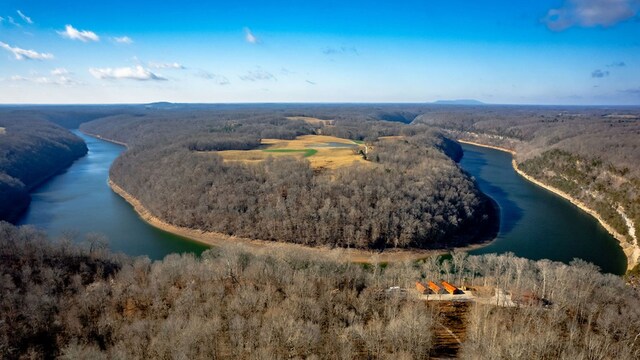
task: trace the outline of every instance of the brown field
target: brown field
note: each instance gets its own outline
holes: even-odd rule
[[[329,126],[334,125],[334,120],[325,120],[311,117],[299,116],[294,116],[290,117],[287,117],[288,120],[297,121],[303,121],[309,124],[316,125],[320,125]]]
[[[0,127],[0,135],[6,134],[6,129],[4,127]]]
[[[364,160],[361,155],[353,151],[360,146],[351,140],[331,136],[313,135],[298,136],[295,140],[264,139],[262,141],[263,148],[252,150],[237,150],[219,151],[218,154],[222,156],[225,161],[231,161],[247,163],[253,163],[265,160],[269,157],[292,156],[299,158],[305,158],[309,161],[312,168],[317,170],[330,169],[335,169],[352,165],[356,163],[371,165],[371,163]],[[335,144],[340,144],[353,145],[350,147],[341,147]]]

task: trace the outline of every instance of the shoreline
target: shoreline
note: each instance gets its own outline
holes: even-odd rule
[[[640,253],[640,249],[627,241],[626,237],[619,233],[611,226],[595,211],[579,200],[561,190],[549,185],[545,184],[529,175],[520,169],[515,159],[516,153],[515,151],[497,146],[487,145],[475,142],[459,139],[458,142],[510,153],[512,156],[512,167],[516,173],[528,181],[536,185],[561,197],[588,214],[597,220],[604,229],[617,240],[627,259],[627,271],[635,267],[638,263],[638,259],[637,255]]]
[[[471,141],[463,140],[458,139],[457,141],[461,143],[468,144],[480,147],[489,148],[500,151],[507,152],[514,156],[516,155],[516,151],[502,147],[492,145],[488,145]]]
[[[117,184],[109,177],[107,182],[111,190],[125,200],[145,223],[158,229],[210,247],[217,246],[231,246],[235,244],[242,245],[253,251],[263,252],[271,250],[296,250],[302,252],[307,252],[312,255],[328,257],[328,258],[356,263],[380,263],[406,261],[417,261],[435,255],[446,255],[453,250],[470,251],[484,247],[495,241],[496,237],[478,243],[455,247],[447,247],[436,249],[391,249],[379,251],[345,248],[312,247],[300,244],[244,238],[219,233],[202,231],[173,225],[155,216],[137,199]],[[78,129],[82,133],[89,136],[129,148],[127,144],[116,140],[110,139]],[[497,212],[498,205],[494,204]]]
[[[389,249],[380,252],[376,251],[348,248],[313,247],[300,244],[263,240],[250,239],[213,232],[208,232],[172,225],[155,216],[137,199],[109,178],[107,183],[113,191],[131,205],[140,218],[149,225],[166,232],[209,246],[215,246],[219,247],[240,244],[253,251],[261,252],[279,250],[305,252],[315,256],[323,256],[335,260],[339,260],[357,263],[382,263],[406,261],[417,261],[435,255],[445,255],[453,250],[470,251],[483,247],[493,242],[495,238],[489,241],[465,246],[437,249]]]
[[[77,161],[82,158],[86,156],[88,152],[88,147],[86,151],[80,156],[73,159],[59,166],[53,171],[41,178],[37,180],[29,186],[25,185],[26,192],[27,196],[27,203],[20,207],[16,207],[13,212],[9,214],[5,221],[9,222],[13,224],[17,224],[25,215],[31,205],[32,200],[31,196],[33,192],[58,175],[63,173],[73,165]]]
[[[78,131],[88,136],[92,137],[108,142],[125,147],[127,149],[129,148],[127,143],[126,145],[126,143],[111,139],[103,137],[100,135],[87,132],[79,128],[78,127]]]

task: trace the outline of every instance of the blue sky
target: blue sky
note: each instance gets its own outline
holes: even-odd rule
[[[191,102],[426,102],[441,99],[473,98],[492,103],[515,104],[609,104],[640,105],[640,0],[632,0],[444,1],[212,1],[207,4],[197,1],[99,1],[3,0],[0,4],[0,103],[140,103],[158,101]]]

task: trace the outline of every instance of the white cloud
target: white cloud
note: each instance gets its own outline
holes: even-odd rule
[[[75,29],[72,25],[66,25],[64,31],[57,31],[62,36],[74,40],[79,40],[83,42],[95,41],[96,42],[100,40],[99,36],[92,31],[82,30]]]
[[[549,10],[543,21],[551,31],[561,31],[574,26],[587,27],[597,27],[595,26],[609,27],[627,19],[631,18],[637,14],[640,8],[640,0],[565,0],[563,6],[559,8]]]
[[[0,24],[4,22],[6,20],[4,18],[0,16]]]
[[[636,88],[632,88],[623,90],[620,91],[622,92],[634,95],[640,95],[640,87]]]
[[[13,17],[9,16],[7,18],[9,23],[13,25],[18,27],[22,27],[22,25],[16,22]]]
[[[262,69],[258,68],[258,69],[246,72],[248,73],[240,76],[240,79],[245,81],[249,81],[253,82],[263,80],[277,80],[275,76],[272,74]]]
[[[109,68],[90,68],[89,71],[96,79],[107,79],[111,80],[118,79],[128,79],[141,81],[154,80],[167,80],[167,79],[139,65],[133,67]]]
[[[55,75],[50,77],[44,76],[36,76],[26,77],[18,75],[13,75],[7,79],[13,82],[27,82],[42,85],[69,85],[78,84],[80,83],[68,76],[64,75]]]
[[[18,75],[14,75],[9,78],[10,81],[26,81],[27,79],[28,78]]]
[[[39,53],[33,50],[22,49],[17,47],[13,47],[3,42],[0,42],[0,48],[3,48],[13,54],[16,60],[47,60],[55,58],[52,54],[48,53]]]
[[[63,68],[57,68],[51,71],[51,75],[58,76],[62,76],[70,74],[70,73],[67,69]]]
[[[280,71],[281,74],[286,76],[295,74],[296,73],[292,71],[287,68],[282,67]]]
[[[337,48],[333,47],[328,47],[324,49],[323,50],[323,54],[328,55],[351,54],[359,55],[358,50],[354,47],[352,47],[342,46]]]
[[[163,63],[149,62],[148,65],[150,68],[157,69],[176,69],[181,70],[186,69],[186,67],[176,62],[170,63]]]
[[[244,29],[245,35],[245,39],[248,43],[255,44],[259,43],[259,42],[258,38],[254,35],[250,29],[245,27]]]
[[[600,69],[596,69],[591,73],[591,77],[594,78],[602,78],[607,77],[611,74],[610,73],[609,71],[604,71]]]
[[[32,19],[24,14],[21,10],[17,10],[18,15],[27,23],[29,24],[33,24],[33,23]]]
[[[117,43],[124,44],[128,45],[133,43],[134,42],[130,37],[126,36],[121,36],[123,37],[112,37],[112,40],[116,42]]]
[[[219,85],[226,85],[230,84],[230,82],[227,77],[217,74],[201,70],[195,75],[197,76],[207,80],[210,80],[214,82]]]

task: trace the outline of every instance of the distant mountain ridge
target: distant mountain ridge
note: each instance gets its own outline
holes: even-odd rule
[[[434,102],[432,103],[434,104],[451,105],[487,105],[486,103],[473,99],[455,99],[453,100],[438,100]]]
[[[174,108],[178,105],[170,102],[163,101],[159,102],[156,102],[150,103],[143,105],[147,108],[159,108],[161,109]]]

